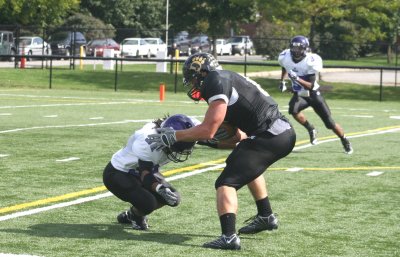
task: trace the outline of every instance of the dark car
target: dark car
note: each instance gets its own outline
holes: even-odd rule
[[[87,45],[86,50],[86,55],[89,56],[103,57],[104,51],[106,49],[113,49],[114,51],[114,57],[118,57],[120,54],[120,45],[115,41],[111,38],[104,38],[100,39],[94,39],[90,41]]]
[[[87,42],[84,36],[81,32],[59,32],[54,34],[49,37],[49,43],[51,47],[51,51],[52,55],[71,56],[71,55],[78,56],[80,55],[81,47],[82,45],[83,49],[82,55],[85,56],[86,54],[86,46]]]
[[[190,52],[190,41],[188,32],[184,31],[181,31],[177,33],[177,34],[173,39],[169,41],[170,43],[170,45],[168,45],[168,55],[176,56],[175,55],[175,50],[179,50],[179,54],[182,55],[188,55]]]
[[[208,36],[204,35],[200,35],[195,37],[194,36],[191,40],[190,47],[190,53],[188,54],[192,54],[200,52],[204,52],[208,53],[211,52],[211,44],[208,38]]]

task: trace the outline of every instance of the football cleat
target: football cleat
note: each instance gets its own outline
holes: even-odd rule
[[[128,210],[121,213],[117,216],[117,219],[118,223],[125,224],[131,224],[133,229],[140,230],[147,230],[149,226],[148,224],[148,220],[146,216],[142,216],[136,215],[130,210]]]
[[[245,223],[249,224],[239,229],[239,234],[253,234],[266,230],[273,230],[278,228],[278,220],[275,215],[276,214],[272,214],[267,217],[264,217],[257,215],[245,221]]]
[[[148,222],[148,218],[145,216],[143,216],[133,215],[132,226],[133,229],[138,230],[148,230],[149,227]]]
[[[239,239],[238,235],[234,234],[228,237],[223,234],[218,238],[210,242],[203,244],[203,247],[208,248],[216,249],[231,250],[239,250],[241,249],[240,242],[240,237]]]
[[[343,146],[344,150],[346,154],[351,154],[353,153],[353,149],[351,145],[351,144],[348,139],[344,137],[345,138],[341,138],[341,142]]]
[[[314,145],[317,143],[317,133],[316,129],[313,129],[309,131],[310,141],[311,144]]]
[[[125,211],[121,213],[117,216],[117,219],[118,223],[125,224],[131,224],[132,222],[131,212],[128,210],[126,211]]]

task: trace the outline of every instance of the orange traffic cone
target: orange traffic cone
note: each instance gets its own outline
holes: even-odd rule
[[[20,66],[20,68],[25,68],[26,63],[26,59],[23,55],[23,57],[21,57]],[[24,56],[25,51],[24,53],[24,48],[22,48],[22,53]]]
[[[160,101],[164,101],[165,97],[165,85],[164,83],[160,83],[160,90],[159,88],[160,92]]]

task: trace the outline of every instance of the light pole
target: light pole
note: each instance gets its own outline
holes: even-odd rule
[[[168,29],[169,23],[168,25],[169,9],[169,0],[166,0],[166,34],[165,43],[168,47],[168,33],[169,27]]]

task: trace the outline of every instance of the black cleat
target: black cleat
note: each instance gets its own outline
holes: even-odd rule
[[[131,210],[128,210],[121,213],[117,216],[117,219],[118,223],[125,224],[131,224],[133,229],[140,230],[147,230],[149,226],[148,224],[148,220],[146,216],[139,216],[134,214]]]
[[[239,234],[253,234],[266,230],[273,230],[278,228],[278,220],[275,215],[276,214],[272,214],[267,217],[264,217],[257,215],[245,221],[250,223],[249,224],[239,229]]]
[[[315,145],[317,142],[317,133],[316,129],[313,129],[307,132],[309,132],[310,139],[310,143],[313,145]]]
[[[216,249],[231,250],[239,250],[241,249],[240,242],[240,238],[235,234],[232,235],[228,237],[223,234],[220,237],[213,241],[203,244],[203,247],[208,248]]]
[[[128,210],[126,211],[125,211],[121,213],[117,216],[117,219],[118,223],[125,224],[131,224],[132,222],[131,212]]]
[[[343,146],[344,150],[346,154],[351,154],[353,153],[353,149],[351,145],[351,144],[348,139],[344,137],[345,138],[341,138],[341,142]]]

